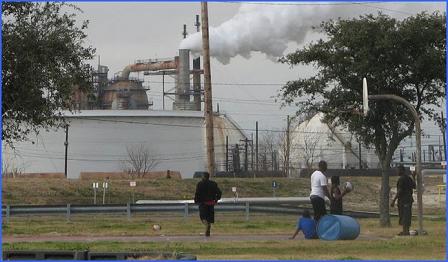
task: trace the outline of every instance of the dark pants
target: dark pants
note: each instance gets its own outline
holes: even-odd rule
[[[214,223],[214,205],[210,205],[200,204],[199,207],[199,212],[201,221],[206,221],[209,223]]]
[[[322,198],[318,196],[313,195],[311,196],[310,197],[311,203],[313,207],[314,213],[314,219],[316,222],[319,221],[322,216],[326,215],[325,200]]]
[[[398,203],[399,219],[399,225],[410,227],[411,223],[412,213],[412,203]]]

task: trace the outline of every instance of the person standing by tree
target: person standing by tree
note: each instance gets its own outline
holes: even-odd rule
[[[197,184],[194,201],[199,205],[199,212],[200,218],[206,229],[205,232],[205,236],[209,238],[210,234],[211,224],[214,223],[214,206],[221,197],[222,193],[218,186],[216,182],[209,180],[210,176],[208,172],[204,172],[202,180]]]
[[[298,109],[297,114],[315,111],[325,113],[324,121],[335,127],[340,127],[359,137],[359,141],[367,147],[374,147],[382,170],[380,197],[380,226],[390,227],[389,171],[394,153],[402,141],[414,133],[415,121],[402,104],[391,101],[371,101],[369,112],[366,117],[360,117],[361,105],[363,100],[362,87],[363,76],[369,81],[369,94],[394,94],[410,102],[423,120],[434,118],[437,106],[444,105],[446,78],[446,14],[437,12],[431,13],[423,12],[400,20],[380,13],[376,15],[370,14],[356,18],[331,20],[322,22],[319,29],[326,35],[321,40],[315,41],[280,59],[291,66],[300,65],[310,65],[316,67],[316,73],[309,77],[287,82],[280,92],[285,104],[294,104],[297,98],[307,98]]]
[[[404,166],[400,165],[397,171],[399,176],[400,176],[397,182],[397,193],[394,199],[392,200],[391,207],[394,207],[396,201],[398,198],[399,223],[403,227],[403,231],[397,235],[409,235],[409,227],[410,229],[412,215],[413,191],[416,187],[415,180],[415,173],[412,173],[413,178],[409,177],[405,172]]]
[[[313,172],[311,176],[311,190],[310,197],[311,203],[313,207],[314,213],[314,219],[318,222],[322,216],[326,215],[325,200],[325,195],[330,199],[331,197],[328,190],[327,185],[327,179],[323,172],[327,171],[327,163],[324,161],[319,161],[319,169]]]
[[[344,188],[341,193],[339,186],[340,184],[340,180],[339,176],[332,176],[331,179],[331,189],[330,208],[330,212],[331,214],[342,215],[343,210],[342,199],[345,194],[348,193]]]

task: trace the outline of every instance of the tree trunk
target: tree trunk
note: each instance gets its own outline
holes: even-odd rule
[[[389,194],[390,190],[389,183],[389,179],[388,170],[390,169],[390,165],[389,161],[385,161],[383,160],[381,164],[382,168],[381,169],[381,180],[380,201],[380,226],[384,227],[388,227],[391,226],[390,220],[389,207]]]

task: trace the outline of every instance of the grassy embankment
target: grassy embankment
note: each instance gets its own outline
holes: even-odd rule
[[[3,188],[2,195],[4,204],[16,205],[20,204],[93,204],[93,198],[92,181],[84,180],[43,179],[39,178],[35,179],[17,178],[19,179],[3,179]],[[234,197],[231,188],[235,185],[238,189],[239,197],[269,197],[273,195],[271,186],[272,180],[276,180],[280,186],[276,191],[276,197],[309,196],[309,178],[288,179],[284,178],[270,178],[242,179],[222,178],[216,180],[223,192],[223,197]],[[198,179],[164,179],[138,180],[135,190],[135,199],[192,199]],[[344,197],[344,207],[348,210],[360,210],[377,211],[379,204],[380,177],[342,177],[341,182],[351,180],[355,186],[355,190]],[[424,199],[425,214],[445,214],[445,203],[435,203],[433,199],[437,199],[437,184],[442,184],[442,177],[430,177],[425,179],[425,196],[432,196],[432,199]],[[111,180],[106,200],[107,203],[116,204],[123,204],[129,202],[131,198],[131,189],[129,185],[129,180]],[[396,177],[391,177],[390,182],[393,192],[395,189]],[[98,192],[98,202],[102,202],[102,188]],[[396,209],[391,211],[396,212]]]

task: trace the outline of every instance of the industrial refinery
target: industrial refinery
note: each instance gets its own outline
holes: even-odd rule
[[[192,177],[194,172],[207,170],[204,114],[201,110],[202,93],[201,86],[201,66],[200,58],[191,59],[189,49],[180,49],[173,58],[155,58],[136,61],[132,64],[123,66],[123,70],[109,77],[109,67],[99,64],[93,74],[93,90],[87,93],[80,88],[75,88],[72,99],[72,111],[63,111],[64,116],[70,124],[67,130],[61,129],[41,132],[29,141],[18,142],[15,150],[5,150],[5,161],[22,173],[64,173],[64,145],[66,138],[68,143],[67,178],[77,179],[84,173],[106,172],[111,174],[126,172],[125,164],[129,149],[138,144],[146,145],[157,164],[151,171],[170,170],[180,172],[183,177]],[[229,144],[236,144],[247,138],[236,122],[225,115],[215,112],[214,117],[215,126],[214,131],[216,166],[217,171],[229,171]],[[164,92],[164,94],[173,96],[172,110],[152,110],[151,91],[145,86],[144,81],[130,75],[142,71],[145,76],[160,75],[164,82],[165,76],[172,76],[175,80],[174,93]]]
[[[170,94],[174,95],[175,99],[172,106],[173,110],[201,111],[201,75],[204,71],[200,69],[200,58],[193,59],[193,67],[190,66],[190,51],[187,49],[180,49],[177,56],[171,58],[137,60],[134,64],[125,66],[122,71],[118,72],[110,79],[108,75],[109,71],[107,66],[99,64],[97,69],[93,73],[93,80],[94,88],[92,93],[86,93],[77,88],[73,96],[73,108],[77,110],[89,110],[93,109],[112,110],[149,110],[152,104],[147,96],[148,89],[143,86],[143,81],[137,78],[129,77],[132,72],[142,72],[146,75],[157,75],[168,76],[174,76],[175,82],[175,92]],[[191,86],[190,77],[192,75],[193,83]]]

